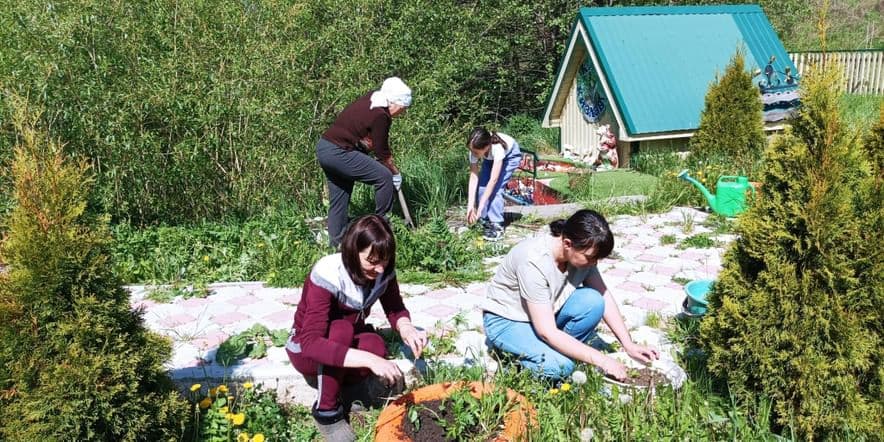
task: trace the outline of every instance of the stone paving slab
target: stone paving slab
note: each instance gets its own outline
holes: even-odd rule
[[[223,367],[213,362],[218,345],[225,339],[258,323],[273,329],[290,327],[301,292],[301,288],[271,288],[258,281],[209,284],[210,297],[185,299],[179,297],[166,304],[151,301],[145,297],[155,287],[129,286],[133,308],[142,308],[147,327],[172,339],[174,354],[167,366],[173,379],[185,386],[192,382],[250,380],[276,390],[281,399],[309,405],[315,398],[315,393],[291,366],[283,348],[269,348],[267,357],[257,360],[246,359],[231,367]],[[674,316],[682,310],[683,288],[680,279],[715,278],[721,268],[721,256],[734,235],[718,235],[716,247],[679,249],[677,244],[692,235],[712,231],[703,225],[709,214],[691,208],[676,208],[664,214],[640,216],[619,216],[611,218],[611,227],[615,234],[615,254],[598,265],[636,341],[658,346],[662,353],[673,359],[675,350],[665,337],[664,331],[646,326],[647,316],[652,312],[664,318]],[[451,319],[461,313],[467,322],[457,338],[457,352],[444,360],[454,364],[479,363],[490,369],[496,365],[486,357],[480,306],[488,283],[481,282],[459,287],[433,287],[402,283],[400,291],[416,325],[428,330],[453,327]],[[368,321],[382,328],[389,327],[379,305],[373,309]],[[404,372],[414,373],[415,365],[409,360],[397,360]],[[674,235],[676,244],[661,244],[663,235]],[[500,256],[484,260],[492,270],[500,261]],[[513,242],[539,232],[522,231],[519,237],[507,239]],[[598,335],[609,343],[615,338],[602,330]],[[507,235],[516,235],[514,228]]]

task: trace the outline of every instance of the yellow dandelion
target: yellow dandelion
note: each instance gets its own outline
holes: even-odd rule
[[[226,413],[225,415],[225,419],[233,421],[235,415],[232,413]]]
[[[559,393],[559,389],[557,388],[553,388],[549,390],[549,394],[551,395],[555,395]]]
[[[252,441],[253,442],[265,442],[265,436],[261,433],[257,433],[253,436]]]
[[[233,416],[233,417],[232,421],[235,426],[238,426],[243,424],[245,420],[245,415],[242,413],[238,413]]]
[[[237,438],[237,442],[249,442],[249,437],[248,433],[244,432],[243,432],[239,434]]]
[[[258,243],[257,246],[258,248],[262,248],[264,247],[264,243],[262,242],[263,243]]]
[[[226,414],[225,415],[229,412],[229,408],[226,406],[219,408],[219,412],[222,414]]]
[[[253,383],[251,382],[246,382],[243,384],[243,388],[245,389],[249,389],[253,388]]]
[[[205,398],[199,402],[199,406],[201,409],[205,409],[209,408],[212,404],[212,400],[209,398]]]
[[[217,387],[217,392],[222,394],[226,394],[229,391],[227,386],[222,384]]]
[[[203,261],[206,262],[208,262],[210,259],[208,255],[204,255],[203,257]]]
[[[562,392],[566,392],[570,390],[571,389],[571,385],[568,383],[563,383],[560,388]]]
[[[201,384],[193,384],[190,388],[190,390],[191,392],[195,392],[201,389]]]
[[[234,401],[235,397],[233,396],[227,396],[227,401],[232,403]]]

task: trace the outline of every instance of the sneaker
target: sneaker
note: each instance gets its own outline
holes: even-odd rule
[[[503,238],[504,234],[504,230],[503,226],[499,223],[492,222],[488,222],[484,229],[483,238],[487,241],[497,241]]]

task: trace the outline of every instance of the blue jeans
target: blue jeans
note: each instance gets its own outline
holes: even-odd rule
[[[491,222],[500,223],[504,222],[504,206],[503,189],[521,162],[521,152],[518,143],[514,143],[503,162],[499,178],[493,189],[492,196],[488,203],[487,207],[480,207],[479,210],[480,217],[487,217]],[[491,176],[491,170],[494,162],[490,160],[483,160],[481,171],[479,177],[478,188],[476,197],[478,201],[484,193]]]
[[[538,336],[530,322],[514,321],[485,311],[483,319],[488,346],[516,355],[522,366],[552,380],[560,380],[570,375],[574,370],[575,362],[551,347]],[[601,294],[592,288],[577,288],[555,316],[557,328],[584,343],[593,333],[604,313],[605,302]]]

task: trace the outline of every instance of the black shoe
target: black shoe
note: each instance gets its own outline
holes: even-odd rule
[[[487,241],[497,241],[503,238],[504,234],[504,230],[503,226],[499,223],[491,222],[489,221],[486,225],[484,229],[483,238]]]

